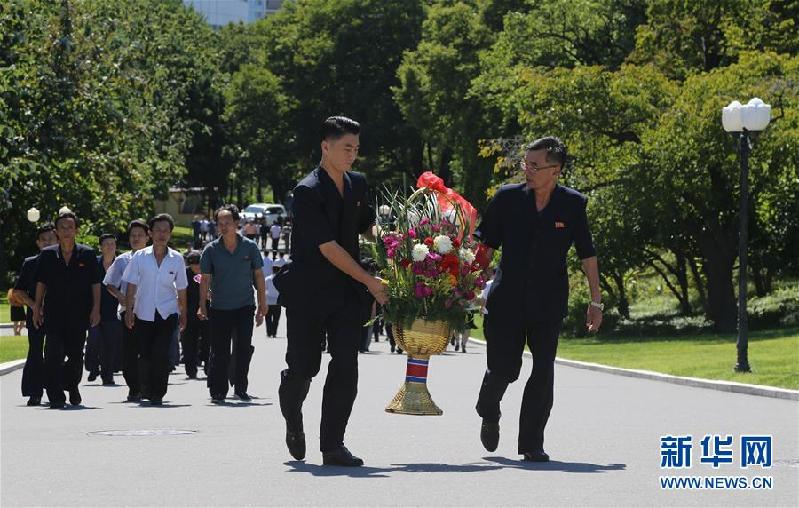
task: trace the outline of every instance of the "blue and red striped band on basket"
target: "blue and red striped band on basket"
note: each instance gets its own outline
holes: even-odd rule
[[[427,378],[429,360],[424,360],[408,358],[407,362],[406,377],[406,382],[419,383],[426,384]]]

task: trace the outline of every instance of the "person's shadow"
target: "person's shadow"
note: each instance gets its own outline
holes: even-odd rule
[[[307,473],[317,477],[349,476],[355,478],[386,478],[392,473],[468,473],[489,471],[507,468],[534,470],[543,470],[582,473],[598,473],[609,471],[626,470],[626,464],[613,464],[605,465],[586,463],[571,463],[555,461],[544,463],[536,463],[510,459],[503,457],[493,456],[483,458],[490,463],[449,464],[445,463],[423,463],[393,464],[389,467],[372,467],[368,466],[356,467],[328,466],[317,464],[312,464],[302,461],[289,461],[284,463],[291,468],[288,472]]]
[[[626,464],[609,464],[605,465],[589,463],[565,462],[556,461],[542,462],[530,462],[519,460],[515,460],[499,456],[484,457],[485,460],[499,464],[503,467],[520,469],[550,471],[558,471],[576,473],[600,473],[608,471],[620,471],[626,469]]]
[[[459,465],[440,463],[427,463],[393,464],[389,467],[373,467],[367,466],[355,467],[329,466],[307,463],[303,461],[289,461],[284,464],[292,468],[289,472],[307,473],[318,477],[347,476],[355,478],[387,478],[389,473],[400,472],[413,473],[426,472],[433,473],[448,472],[457,473],[478,472],[502,469],[501,465],[481,464],[476,463]]]

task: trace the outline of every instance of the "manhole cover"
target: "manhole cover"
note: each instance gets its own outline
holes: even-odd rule
[[[192,430],[166,429],[156,429],[152,430],[110,430],[89,432],[88,435],[105,436],[149,436],[172,435],[183,435],[196,433],[198,431]]]

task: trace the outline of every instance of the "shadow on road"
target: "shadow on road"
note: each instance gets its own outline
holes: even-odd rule
[[[143,402],[133,407],[152,409],[166,409],[187,407],[191,407],[191,404],[175,404],[167,402],[162,403],[161,405],[155,406],[147,402]]]
[[[588,463],[574,463],[555,461],[551,461],[544,463],[529,462],[509,459],[505,457],[493,456],[488,457],[484,457],[485,460],[499,464],[505,467],[510,467],[520,469],[548,471],[557,471],[577,473],[599,473],[609,471],[620,471],[626,469],[626,464],[612,464],[604,465]]]
[[[391,473],[399,472],[412,473],[426,472],[433,473],[457,473],[480,472],[504,468],[500,465],[482,464],[466,464],[458,465],[437,463],[392,464],[392,467],[375,467],[365,466],[352,468],[336,466],[327,466],[299,461],[289,461],[284,464],[292,468],[288,472],[308,473],[314,476],[322,477],[339,476],[347,476],[355,478],[386,478]]]
[[[231,402],[225,401],[224,403],[218,404],[210,403],[206,404],[206,407],[221,407],[232,408],[241,407],[264,406],[270,406],[274,404],[271,402],[243,402],[239,401],[235,402]]]

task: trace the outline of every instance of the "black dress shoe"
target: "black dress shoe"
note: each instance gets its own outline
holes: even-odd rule
[[[303,425],[300,422],[299,426],[295,425],[289,425],[287,422],[286,439],[286,444],[291,455],[296,460],[304,460],[306,453],[306,445]]]
[[[163,402],[162,403],[162,399],[151,399],[150,401],[150,405],[153,406],[162,406]]]
[[[79,391],[76,387],[75,389],[69,390],[69,401],[71,405],[75,405],[76,406],[82,403],[82,398]]]
[[[549,455],[542,450],[534,452],[527,452],[523,454],[523,461],[534,462],[548,462],[550,459]]]
[[[51,409],[62,409],[65,407],[65,403],[62,401],[56,402],[52,402],[51,400],[49,407]]]
[[[102,383],[103,386],[115,386],[116,384],[114,380],[112,379],[108,380],[104,380]]]
[[[130,390],[128,395],[126,399],[127,402],[140,402],[142,398],[141,393],[136,391]]]
[[[363,460],[351,454],[347,448],[343,446],[335,450],[327,452],[323,452],[323,465],[333,465],[349,467],[358,467],[364,464]]]
[[[212,396],[211,401],[211,403],[220,405],[225,404],[225,397],[223,396]]]
[[[27,402],[27,406],[36,406],[40,405],[41,401],[41,396],[31,396]]]
[[[251,401],[251,397],[245,392],[235,392],[235,396],[239,398],[240,400],[245,401]]]
[[[99,374],[98,372],[90,372],[87,378],[87,381],[92,382],[96,380]]]
[[[481,442],[486,450],[490,452],[494,452],[497,449],[500,435],[499,436],[500,427],[498,422],[491,422],[484,419],[481,426],[480,436]]]

